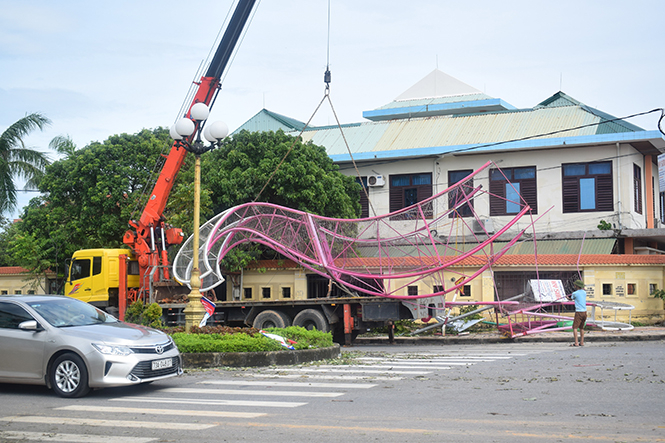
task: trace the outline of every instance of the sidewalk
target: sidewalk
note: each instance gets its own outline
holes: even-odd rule
[[[496,332],[470,333],[466,335],[426,336],[395,336],[394,345],[442,344],[475,344],[498,343],[543,342],[573,342],[572,331],[562,331],[546,332],[515,338],[506,338]],[[637,327],[631,330],[623,331],[606,331],[595,329],[585,331],[585,342],[644,341],[665,340],[665,327],[653,326]],[[352,345],[365,345],[390,344],[388,336],[358,336]]]

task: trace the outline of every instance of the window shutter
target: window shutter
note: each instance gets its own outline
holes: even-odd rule
[[[597,191],[597,211],[614,211],[613,194],[613,183],[611,175],[603,175],[597,177],[596,181]]]
[[[521,181],[521,191],[522,197],[531,208],[533,214],[537,214],[537,186],[536,179],[526,179]]]
[[[579,210],[579,183],[577,177],[569,178],[563,177],[562,187],[563,199],[563,213],[578,212]]]
[[[394,212],[402,208],[404,203],[403,202],[403,187],[395,187],[391,186],[389,192],[389,200],[390,212]]]
[[[433,194],[432,185],[420,185],[417,187],[418,201],[420,202],[432,196]],[[426,218],[433,218],[433,206],[431,201],[423,205],[422,209],[424,214]]]
[[[498,216],[506,214],[505,191],[505,180],[490,180],[489,191],[490,189],[490,216]]]

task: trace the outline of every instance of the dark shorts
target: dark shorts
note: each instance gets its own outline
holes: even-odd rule
[[[573,329],[577,329],[584,328],[586,323],[587,317],[587,312],[575,312],[575,314],[573,322]]]

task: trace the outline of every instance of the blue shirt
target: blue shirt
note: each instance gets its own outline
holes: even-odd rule
[[[579,289],[571,294],[571,298],[575,301],[575,312],[586,312],[586,297],[587,295],[585,290]]]

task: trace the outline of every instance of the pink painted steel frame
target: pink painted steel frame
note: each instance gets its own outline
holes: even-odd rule
[[[439,296],[462,290],[465,285],[488,269],[520,239],[523,233],[535,223],[532,218],[526,228],[519,231],[499,250],[494,249],[494,242],[531,211],[524,202],[520,212],[493,233],[475,234],[470,223],[480,220],[473,206],[473,200],[490,196],[481,186],[473,186],[473,179],[494,164],[489,161],[463,180],[416,204],[388,214],[361,219],[338,219],[319,216],[269,203],[247,203],[227,210],[204,225],[201,234],[205,241],[199,252],[202,265],[203,290],[211,289],[223,281],[220,262],[230,249],[247,242],[259,243],[273,249],[311,271],[331,279],[347,292],[405,300]],[[187,242],[174,262],[174,272],[180,281],[188,284]],[[461,229],[474,236],[477,245],[468,250],[459,249],[451,240],[456,238],[455,231]],[[425,294],[403,295],[407,287],[414,286],[421,281],[426,281],[421,287],[431,287],[432,291]],[[459,211],[465,205],[474,213],[468,220],[459,216]],[[452,284],[446,284],[444,272],[457,277]],[[447,236],[438,236],[435,230],[448,227]],[[481,304],[501,304],[504,302],[484,302]],[[476,270],[467,273],[465,266]]]

